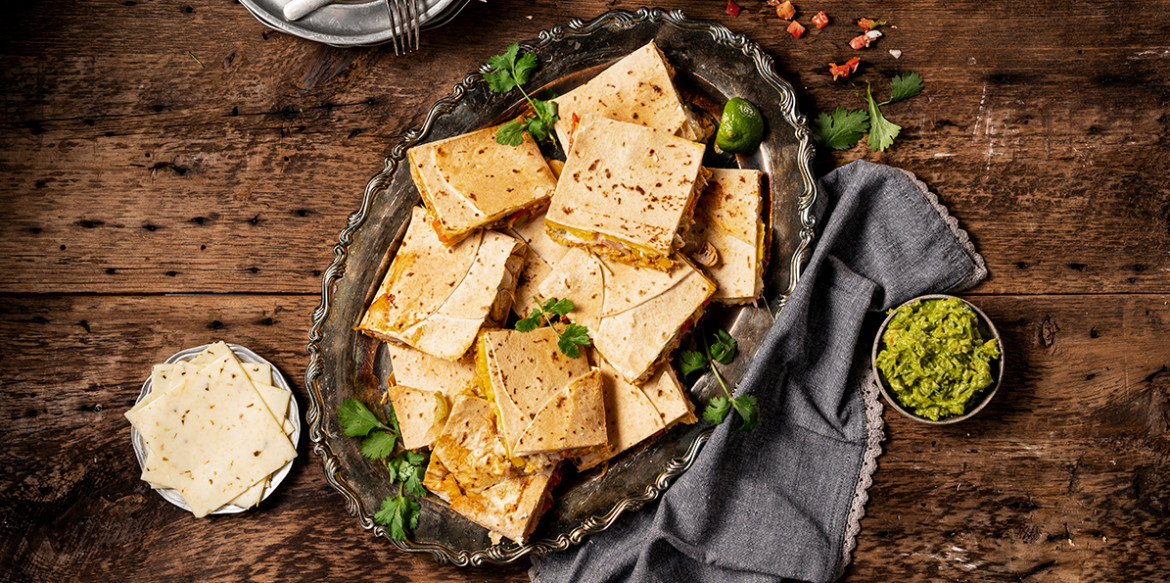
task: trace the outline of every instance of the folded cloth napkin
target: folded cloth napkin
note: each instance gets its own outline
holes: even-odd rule
[[[804,274],[774,323],[736,392],[756,395],[760,409],[760,425],[750,433],[734,431],[740,421],[734,417],[719,426],[694,463],[657,501],[616,521],[612,528],[569,550],[535,558],[530,575],[535,583],[648,582],[773,582],[788,579],[825,583],[839,577],[850,560],[883,437],[882,409],[869,361],[876,315],[918,295],[968,288],[987,276],[983,260],[934,195],[909,172],[859,160],[832,172],[819,181],[817,242]]]

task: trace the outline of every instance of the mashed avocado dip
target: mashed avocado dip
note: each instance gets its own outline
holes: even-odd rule
[[[978,315],[957,298],[915,300],[897,309],[882,336],[884,346],[875,359],[876,367],[901,404],[916,415],[935,421],[964,413],[969,402],[993,381],[989,363],[1000,357],[1000,348],[995,338],[987,339],[980,333]]]

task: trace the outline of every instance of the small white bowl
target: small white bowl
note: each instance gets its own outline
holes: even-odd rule
[[[871,356],[871,366],[885,400],[900,413],[919,422],[934,425],[948,425],[969,419],[978,413],[992,400],[1002,381],[1005,353],[1001,337],[990,318],[980,309],[964,299],[944,294],[932,294],[918,297],[904,303],[891,310],[880,326],[874,341]],[[925,418],[915,414],[899,402],[897,397],[884,379],[876,364],[877,357],[884,345],[882,338],[892,318],[903,307],[917,301],[927,301],[937,299],[958,299],[974,312],[978,319],[981,333],[985,333],[985,337],[996,339],[1000,349],[1000,357],[989,362],[993,379],[992,384],[985,388],[969,402],[965,413],[961,415],[946,417],[936,421]]]
[[[293,392],[286,379],[274,365],[248,348],[234,344],[227,344],[241,362],[268,364],[271,368],[274,385],[290,393],[290,400],[286,417],[294,426],[290,439],[295,449],[298,444],[301,431],[301,424],[298,405]],[[132,425],[131,434],[133,448],[141,470],[145,468],[145,462],[147,447],[144,439]],[[290,460],[272,476],[262,496],[262,500],[267,498],[279,485],[291,470],[294,460]],[[190,360],[204,351],[210,344],[185,349],[169,357],[164,364]],[[167,501],[185,510],[191,509],[176,489],[155,489]],[[210,513],[214,515],[241,513],[248,509],[228,504]],[[139,396],[136,400],[136,405],[152,392],[152,380],[148,377],[143,385]]]

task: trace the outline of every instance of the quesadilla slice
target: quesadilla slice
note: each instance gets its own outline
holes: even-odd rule
[[[516,287],[515,298],[512,309],[521,318],[526,317],[537,304],[534,299],[537,285],[552,271],[552,266],[558,262],[569,248],[552,240],[545,229],[544,212],[526,222],[517,224],[507,233],[525,242],[528,249],[523,269]]]
[[[441,393],[450,404],[459,395],[475,395],[477,388],[476,372],[473,355],[469,352],[457,360],[453,361],[431,355],[403,344],[395,343],[385,343],[389,355],[393,372],[394,383],[421,390]]]
[[[695,223],[686,236],[687,243],[682,252],[694,258],[718,286],[712,300],[730,304],[748,303],[758,299],[763,294],[763,276],[768,242],[766,229],[762,216],[763,198],[762,193],[763,173],[757,170],[723,169],[710,169],[712,176],[698,201],[694,216]],[[712,249],[704,250],[704,244],[710,244]],[[707,261],[701,259],[705,254]]]
[[[523,134],[523,143],[515,147],[496,143],[497,127],[491,127],[477,131],[416,146],[408,150],[411,175],[428,210],[428,220],[444,244],[453,245],[480,228],[507,226],[525,212],[544,208],[557,182],[534,140],[527,134]]]
[[[462,397],[455,402],[442,433],[437,438],[423,482],[425,487],[450,504],[453,510],[486,528],[520,543],[524,542],[535,526],[546,506],[554,465],[544,464],[531,473],[519,474],[509,459],[499,438],[491,406],[487,401],[474,397]]]
[[[484,392],[494,404],[506,447],[512,456],[530,456],[536,454],[557,454],[570,449],[580,449],[604,445],[606,441],[604,405],[599,376],[593,372],[586,359],[566,357],[557,347],[558,336],[553,329],[545,327],[529,332],[510,330],[485,331],[480,337],[477,352],[477,363]]]
[[[418,389],[400,384],[392,384],[388,387],[387,395],[392,405],[399,426],[402,444],[405,449],[415,449],[431,447],[444,426],[448,412],[448,403],[442,392]]]
[[[482,326],[497,326],[504,321],[510,308],[517,277],[522,266],[524,250],[523,243],[510,236],[493,231],[479,231],[454,246],[443,246],[434,230],[427,225],[425,210],[416,207],[402,243],[372,303],[357,326],[359,331],[389,342],[401,342],[431,355],[454,361],[465,355]]]
[[[618,61],[588,82],[553,100],[558,106],[559,121],[554,125],[558,138],[567,151],[574,142],[574,120],[594,116],[647,126],[693,141],[702,141],[707,134],[697,117],[682,101],[673,83],[675,72],[659,48],[651,42]]]
[[[640,386],[627,382],[603,357],[597,359],[605,393],[606,423],[608,438],[607,446],[571,458],[575,466],[580,470],[588,469],[608,460],[649,438],[679,423],[693,423],[697,421],[693,413],[693,406],[676,376],[670,363],[662,363],[657,366],[647,382]]]
[[[678,232],[689,227],[695,201],[703,189],[707,172],[701,165],[705,145],[639,125],[588,116],[582,119],[544,221],[550,237],[563,245],[582,247],[624,263],[668,271],[677,264],[672,257]]]
[[[624,379],[638,384],[649,376],[655,363],[667,357],[702,314],[708,300],[715,291],[715,285],[684,258],[676,256],[678,267],[669,273],[608,261],[580,249],[572,249],[538,287],[540,298],[567,298],[575,304],[569,318],[589,329],[594,347]]]

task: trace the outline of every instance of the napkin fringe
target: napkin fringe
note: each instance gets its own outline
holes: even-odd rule
[[[877,468],[877,459],[882,453],[882,443],[885,439],[883,413],[884,408],[879,397],[879,390],[876,377],[870,367],[862,376],[861,389],[865,410],[867,437],[863,458],[849,511],[847,515],[845,532],[841,549],[842,555],[835,579],[839,579],[851,562],[852,554],[857,545],[857,537],[861,529],[860,523],[865,514],[865,508],[869,498],[868,491],[873,482],[872,477]]]

